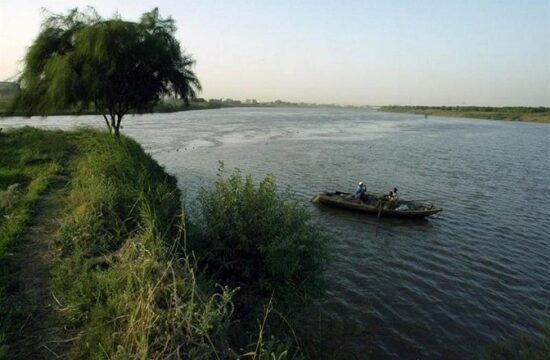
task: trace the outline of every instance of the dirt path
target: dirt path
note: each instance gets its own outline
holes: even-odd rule
[[[10,336],[8,355],[14,359],[51,359],[60,358],[70,344],[67,340],[70,337],[64,329],[60,320],[59,307],[49,287],[50,272],[55,255],[52,245],[52,240],[59,226],[58,216],[60,216],[65,195],[66,178],[58,178],[52,184],[46,194],[42,196],[34,210],[35,214],[31,223],[26,229],[12,259],[16,271],[11,276],[15,283],[8,301],[9,305],[21,320],[17,325],[16,332]]]

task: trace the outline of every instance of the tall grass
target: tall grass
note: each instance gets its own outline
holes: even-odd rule
[[[195,274],[195,265],[188,256],[176,252],[176,244],[183,242],[186,234],[178,191],[173,178],[166,175],[161,167],[142,151],[134,141],[124,138],[118,140],[99,134],[95,134],[82,142],[84,154],[78,161],[72,182],[67,212],[57,242],[63,254],[53,273],[52,283],[54,291],[76,335],[70,354],[72,358],[210,358],[223,357],[225,332],[232,310],[231,298],[233,291],[226,287],[218,288],[217,292],[201,289]]]

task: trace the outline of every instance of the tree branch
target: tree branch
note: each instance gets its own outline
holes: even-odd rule
[[[109,132],[110,133],[112,133],[112,129],[111,125],[110,125],[108,120],[105,114],[102,113],[103,119],[104,117],[105,122],[107,125]]]

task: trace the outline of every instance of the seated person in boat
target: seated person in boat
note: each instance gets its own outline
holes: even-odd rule
[[[359,182],[359,184],[354,194],[355,198],[359,199],[360,200],[364,200],[366,196],[367,188],[366,184],[362,183],[364,182]]]
[[[396,204],[397,203],[399,199],[397,193],[398,189],[394,187],[393,191],[393,195],[395,199]]]
[[[391,209],[393,209],[395,206],[397,202],[397,195],[392,191],[391,190],[388,194],[384,195],[382,199],[384,208]]]

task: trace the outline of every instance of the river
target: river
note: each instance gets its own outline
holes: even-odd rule
[[[238,168],[260,180],[266,173],[274,174],[282,190],[288,186],[311,212],[314,220],[328,229],[333,254],[327,273],[328,293],[305,323],[320,337],[317,345],[349,358],[365,358],[368,351],[375,358],[431,359],[472,357],[483,351],[487,345],[523,334],[537,338],[550,312],[550,124],[540,124],[392,114],[366,110],[278,108],[231,108],[224,109],[126,117],[122,131],[138,140],[148,152],[178,179],[188,202],[193,199],[199,186],[210,187],[215,179],[219,160],[223,160],[227,169]],[[402,199],[428,199],[445,209],[439,216],[423,221],[381,219],[314,205],[308,201],[317,192],[325,190],[353,191],[360,180],[368,182],[369,191],[386,192],[396,186]],[[66,128],[82,125],[103,126],[103,120],[96,116],[41,118],[7,118],[0,120],[0,127],[27,125]]]

